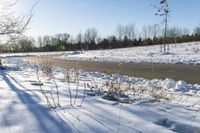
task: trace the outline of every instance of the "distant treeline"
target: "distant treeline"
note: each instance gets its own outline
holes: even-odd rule
[[[119,25],[117,26],[114,35],[109,36],[105,38],[101,38],[96,28],[88,28],[84,33],[80,33],[77,35],[75,37],[65,33],[63,34],[57,34],[53,36],[45,36],[41,37],[41,36],[36,39],[29,37],[24,36],[5,46],[0,45],[1,52],[31,52],[54,51],[63,51],[86,50],[104,49],[123,48],[128,47],[145,46],[163,44],[164,40],[163,35],[163,30],[157,25],[148,26],[144,26],[140,32],[137,31],[134,24],[124,25],[126,26]],[[187,42],[200,41],[200,25],[195,27],[193,32],[191,34],[188,29],[184,28],[176,27],[172,27],[168,28],[167,33],[167,37],[166,41],[168,44],[177,43]]]

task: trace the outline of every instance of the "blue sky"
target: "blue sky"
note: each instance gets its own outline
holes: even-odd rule
[[[156,16],[154,16],[155,10],[150,4],[159,4],[159,0],[40,0],[36,8],[35,7],[34,17],[31,24],[31,28],[28,32],[29,35],[35,36],[48,34],[52,35],[58,33],[69,33],[74,35],[80,32],[82,32],[89,27],[96,27],[102,36],[113,34],[115,27],[119,24],[124,24],[135,23],[138,30],[144,25],[149,25],[156,24],[160,23],[161,19]],[[198,25],[200,22],[200,10],[199,6],[200,4],[200,0],[169,0],[169,3],[171,11],[170,26],[179,26],[188,28],[192,30],[194,26]],[[26,11],[36,0],[21,0],[18,9],[22,12]]]

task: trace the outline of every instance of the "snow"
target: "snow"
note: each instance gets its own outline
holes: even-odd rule
[[[16,57],[21,57],[36,56],[51,55],[58,55],[69,54],[73,54],[73,51],[62,51],[60,52],[31,52],[25,53],[27,52],[23,53],[2,53],[0,54],[0,58],[6,58],[11,57],[9,58]]]
[[[186,82],[181,80],[177,82],[175,80],[167,78],[167,79],[164,80],[162,85],[163,87],[163,88],[173,91],[188,91],[188,87],[189,88],[187,83]],[[189,92],[194,94],[198,92],[195,90],[190,90]],[[195,85],[194,87],[196,88]]]
[[[167,80],[166,78],[163,82],[163,87],[166,89],[171,89],[175,87],[176,85],[176,81],[172,79],[167,78]]]
[[[191,43],[171,44],[170,45],[170,50],[168,54],[161,54],[160,49],[160,45],[150,46],[135,47],[127,48],[116,49],[106,50],[94,50],[76,53],[77,54],[70,54],[69,52],[56,58],[68,59],[75,60],[86,60],[101,61],[120,62],[124,62],[145,63],[154,63],[175,64],[193,64],[197,65],[200,64],[200,42],[189,42]]]
[[[77,85],[75,78],[70,79],[73,106],[70,106],[70,97],[67,88],[68,83],[63,79],[64,73],[61,68],[54,68],[54,76],[59,89],[60,103],[61,107],[55,108],[48,107],[45,99],[41,91],[41,86],[45,92],[50,93],[56,98],[56,91],[54,82],[44,76],[41,76],[41,82],[38,81],[36,73],[36,68],[40,68],[41,66],[24,62],[19,58],[14,58],[6,58],[4,60],[7,70],[0,70],[0,130],[4,133],[23,133],[27,132],[32,133],[97,133],[160,133],[187,132],[189,133],[200,132],[200,113],[199,115],[200,105],[199,101],[200,97],[200,85],[196,84],[195,85],[189,84],[183,81],[176,81],[172,79],[161,80],[159,79],[148,80],[143,78],[129,77],[117,74],[107,75],[105,73],[95,72],[89,72],[78,70],[80,74],[80,81]],[[106,93],[102,95],[97,91],[94,83],[98,83],[99,87],[103,84],[112,81],[116,81],[116,85],[120,84],[123,87],[132,85],[132,90],[127,90],[126,94],[127,98],[121,95],[114,95],[119,100],[109,100],[103,97]],[[158,102],[153,97],[152,92],[160,94],[165,93],[171,95],[173,95],[171,100],[160,99]],[[84,88],[85,84],[89,84],[94,85],[94,91],[91,91],[89,87]],[[144,90],[144,94],[138,94],[138,91],[134,92],[134,89]],[[76,75],[73,73],[77,70],[69,70],[71,75]],[[75,102],[76,91],[78,89],[77,99]],[[83,103],[81,104],[85,92],[86,94]],[[53,103],[51,97],[49,102]]]
[[[179,80],[175,87],[175,90],[179,90],[186,91],[188,88],[188,86],[186,82],[181,80],[180,82]]]

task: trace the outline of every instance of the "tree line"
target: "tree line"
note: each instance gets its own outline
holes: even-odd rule
[[[8,44],[4,45],[0,45],[0,52],[31,52],[54,51],[71,51],[78,50],[82,51],[87,50],[106,49],[121,48],[129,47],[144,46],[162,44],[165,42],[168,44],[187,42],[200,41],[200,25],[195,27],[191,34],[188,29],[175,26],[173,27],[169,27],[167,30],[166,41],[163,36],[164,32],[159,25],[150,25],[144,26],[139,32],[136,27],[134,23],[126,25],[118,25],[115,30],[114,34],[103,38],[101,38],[99,33],[96,28],[88,28],[85,32],[81,33],[81,32],[74,36],[66,33],[53,35],[53,36],[48,35],[40,36],[36,39],[32,37],[23,36]]]

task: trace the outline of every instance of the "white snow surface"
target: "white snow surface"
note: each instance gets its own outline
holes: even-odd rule
[[[4,62],[8,69],[0,71],[0,131],[3,133],[79,133],[160,133],[174,133],[172,132],[189,133],[200,132],[200,116],[199,112],[200,108],[200,85],[196,84],[194,86],[183,81],[175,81],[172,79],[161,80],[157,79],[152,80],[148,80],[141,78],[123,76],[118,74],[111,75],[112,76],[97,72],[86,72],[79,70],[80,76],[80,82],[78,85],[78,95],[77,100],[73,106],[69,106],[69,95],[66,82],[63,78],[63,70],[59,68],[54,68],[55,79],[59,89],[60,103],[61,107],[56,109],[48,107],[45,99],[41,92],[40,87],[32,83],[37,83],[36,68],[41,67],[29,63],[23,62],[18,58],[7,58]],[[162,99],[159,101],[151,102],[152,98],[148,93],[142,96],[136,95],[131,91],[129,91],[129,98],[133,98],[132,102],[128,104],[122,102],[112,101],[105,99],[100,95],[96,95],[87,88],[86,89],[87,94],[83,103],[80,107],[84,91],[84,84],[94,82],[104,83],[115,79],[125,85],[129,83],[133,84],[134,88],[139,88],[151,91],[154,88],[158,88],[168,94],[174,94],[172,100],[168,101]],[[46,77],[40,76],[41,80],[44,85],[42,86],[45,92],[52,92],[52,96],[56,96],[55,86],[51,80],[47,80]],[[73,81],[71,84],[72,97],[74,98],[77,86]],[[136,100],[133,100],[137,97],[141,97]]]
[[[86,51],[82,53],[81,52],[69,53],[64,53],[66,54],[58,57],[57,58],[67,59],[78,60],[87,60],[102,61],[119,62],[123,62],[144,63],[151,63],[178,64],[196,64],[194,65],[200,64],[200,42],[191,42],[189,43],[170,44],[170,50],[168,54],[161,54],[160,48],[161,46],[160,45],[150,46],[134,47],[117,49],[103,50],[96,50]]]

